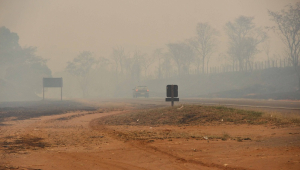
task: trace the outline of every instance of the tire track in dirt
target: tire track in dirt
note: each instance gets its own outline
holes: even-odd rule
[[[121,114],[121,111],[116,111],[112,112],[105,112],[107,113],[99,112],[82,112],[66,113],[61,115],[57,115],[49,117],[42,117],[38,120],[25,120],[19,123],[12,124],[12,126],[6,128],[9,128],[8,134],[14,134],[18,131],[18,136],[13,136],[11,137],[25,136],[29,134],[36,133],[34,137],[38,138],[40,134],[43,130],[47,133],[47,128],[51,127],[62,128],[65,126],[71,126],[62,122],[66,121],[70,121],[68,123],[75,122],[70,125],[74,124],[86,126],[88,130],[89,125],[88,125],[91,120],[90,118],[97,116],[99,117],[116,114]],[[109,160],[107,159],[103,160],[99,159],[94,159],[100,157],[95,154],[95,158],[88,161],[91,165],[96,166],[100,164],[101,168],[99,169],[115,170],[113,169],[120,170],[146,170],[143,168],[121,162]],[[47,159],[52,161],[61,162],[60,158],[62,154],[67,158],[69,162],[73,160],[82,160],[90,157],[88,153],[79,154],[72,152],[65,152],[67,153],[59,152],[48,152],[44,151],[44,153],[36,157],[38,157],[42,159],[46,157]],[[28,168],[25,166],[17,166],[9,165],[14,163],[7,159],[3,163],[8,166],[0,166],[0,169],[20,169],[18,168],[36,170],[33,168]],[[81,123],[82,124],[77,124],[81,119],[85,119],[88,120]],[[7,154],[9,154],[0,149],[0,153]],[[30,138],[29,142],[36,138]],[[71,165],[68,169],[74,169]],[[24,142],[24,138],[21,138],[22,142]],[[26,151],[30,151],[27,147]],[[61,126],[56,126],[61,123]],[[17,130],[22,128],[22,131]],[[10,146],[10,143],[6,144]],[[67,146],[71,148],[73,146]],[[0,161],[0,165],[2,164]],[[47,155],[50,154],[51,156]]]
[[[205,163],[201,161],[192,160],[188,160],[184,158],[178,156],[165,151],[159,149],[159,148],[152,146],[147,145],[144,141],[140,141],[139,144],[140,145],[131,145],[138,147],[140,149],[144,150],[145,147],[147,151],[149,149],[158,152],[173,158],[183,163],[190,163],[200,165],[206,167],[212,167],[217,168],[223,170],[251,170],[246,168],[240,167],[234,167],[226,166],[218,164],[212,163]]]
[[[166,151],[164,151],[154,146],[152,146],[148,145],[147,141],[143,140],[137,140],[133,139],[127,134],[120,131],[116,131],[115,129],[111,129],[109,126],[101,125],[97,122],[104,117],[98,118],[91,121],[89,125],[92,129],[97,130],[98,130],[105,133],[112,138],[120,141],[127,142],[130,146],[144,151],[152,154],[159,155],[156,153],[162,154],[170,158],[182,163],[187,163],[199,165],[204,167],[221,169],[222,170],[250,170],[252,169],[241,167],[232,167],[214,163],[206,163],[201,161],[195,160],[188,160],[179,156],[178,156]]]
[[[90,155],[85,158],[86,162],[84,163],[89,165],[85,166],[85,169],[93,169],[93,166],[96,165],[99,167],[100,164],[101,169],[110,170],[147,170],[147,169],[130,164],[118,161],[111,160],[107,159],[100,159],[99,157],[95,157],[91,155]],[[60,154],[58,158],[59,160],[59,157],[62,157],[65,159],[76,160],[82,160],[83,158],[81,154],[67,153],[60,153]]]
[[[100,165],[101,169],[110,170],[147,170],[147,169],[130,164],[118,161],[111,160],[109,159],[101,158],[101,156],[95,156],[87,155],[83,156],[82,154],[70,153],[67,152],[63,153],[61,152],[59,157],[63,157],[64,159],[75,160],[87,160],[88,164],[86,168],[91,169],[93,169],[92,165],[96,166]],[[95,114],[94,112],[86,112],[88,113],[72,114],[68,116],[63,115],[53,119],[47,120],[46,119],[47,123],[51,123],[56,121],[60,121],[71,120],[81,118],[88,115]],[[102,113],[101,117],[109,116],[114,115],[127,113],[128,111],[126,110],[124,111],[119,111],[103,113],[102,111],[96,113]],[[89,127],[89,122],[87,126]],[[105,136],[108,137],[110,136]]]

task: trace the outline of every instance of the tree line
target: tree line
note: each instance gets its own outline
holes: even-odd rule
[[[217,55],[218,47],[218,38],[220,35],[220,31],[214,28],[208,23],[198,23],[195,30],[196,35],[180,42],[169,43],[164,47],[159,48],[148,54],[138,50],[131,52],[126,51],[122,46],[112,48],[111,55],[107,57],[96,57],[92,51],[81,51],[73,60],[68,62],[65,71],[70,76],[76,78],[82,92],[82,96],[89,96],[88,90],[92,80],[98,78],[108,83],[103,83],[99,86],[111,86],[112,83],[118,86],[125,83],[134,84],[138,84],[146,80],[153,79],[168,79],[171,75],[183,76],[191,73],[192,69],[194,74],[206,74],[216,72],[216,69],[209,64],[212,57]],[[254,21],[255,17],[240,16],[232,21],[228,21],[224,26],[224,31],[228,37],[227,50],[225,53],[220,53],[218,57],[224,57],[227,59],[226,70],[239,71],[251,71],[255,69],[259,69],[264,67],[257,61],[255,61],[255,56],[262,51],[259,46],[262,46],[265,52],[269,62],[275,60],[269,57],[268,31],[273,31],[277,33],[284,44],[286,55],[282,60],[292,65],[299,80],[299,90],[300,88],[300,72],[299,67],[300,37],[300,3],[293,4],[295,5],[290,4],[280,11],[267,11],[275,26],[266,29],[255,25]],[[36,48],[32,47],[21,48],[18,42],[19,38],[16,33],[11,33],[6,27],[0,27],[0,57],[1,79],[14,84],[20,84],[29,73],[38,74],[34,77],[51,76],[51,71],[47,66],[45,60],[35,55]],[[37,87],[32,87],[34,93],[40,92]],[[22,73],[22,78],[13,75],[16,73]],[[25,68],[28,73],[23,71]],[[28,77],[33,79],[33,76]]]
[[[225,70],[240,71],[250,71],[267,67],[255,60],[255,56],[262,51],[258,48],[268,39],[267,31],[270,30],[278,33],[285,45],[286,55],[283,59],[284,63],[290,63],[294,67],[299,79],[299,90],[300,88],[300,75],[298,66],[300,39],[299,41],[300,30],[300,3],[296,3],[294,6],[290,4],[280,12],[268,11],[271,20],[274,21],[275,26],[265,29],[254,24],[254,17],[240,16],[234,20],[230,21],[225,24],[224,30],[228,37],[228,48],[226,54],[221,55],[227,58],[227,66],[219,69],[218,67],[210,67],[209,63],[212,56],[217,51],[219,31],[214,28],[208,23],[198,23],[196,29],[196,36],[180,42],[166,44],[165,48],[155,49],[151,55],[137,51],[131,54],[125,52],[124,48],[120,47],[113,48],[110,60],[101,60],[102,62],[109,63],[114,67],[115,77],[119,83],[120,77],[128,79],[134,82],[139,82],[143,79],[149,79],[148,71],[149,67],[155,63],[154,71],[151,78],[168,78],[174,74],[180,76],[190,74],[192,69],[197,74],[204,74],[220,72]],[[263,47],[268,59],[267,63],[274,62],[274,59],[270,59],[269,54],[269,44],[267,43]],[[79,58],[75,58],[73,62],[70,62],[67,68],[75,62]],[[75,71],[67,70],[71,73],[75,73]],[[78,57],[85,53],[83,51]],[[79,71],[82,68],[78,67]],[[91,63],[90,68],[93,67]]]
[[[19,99],[17,100],[36,99],[35,94],[42,92],[42,77],[51,77],[51,71],[46,64],[46,60],[41,57],[36,55],[36,47],[21,47],[19,44],[19,36],[15,33],[11,32],[8,28],[4,27],[0,27],[0,101],[5,101]]]

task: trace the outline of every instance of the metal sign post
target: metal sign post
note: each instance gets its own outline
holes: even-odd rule
[[[171,105],[173,108],[174,102],[174,85],[171,85]]]
[[[174,105],[174,101],[179,101],[179,98],[177,98],[178,96],[178,85],[167,85],[166,89],[167,93],[167,96],[166,101],[171,101],[171,106],[173,107]]]

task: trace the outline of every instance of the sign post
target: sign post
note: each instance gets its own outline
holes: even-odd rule
[[[171,105],[173,108],[174,102],[175,101],[179,101],[179,98],[177,98],[178,96],[178,85],[167,85],[166,89],[167,95],[166,101],[171,101]]]
[[[171,105],[173,108],[174,102],[174,85],[171,85]]]
[[[44,99],[44,88],[47,87],[60,87],[61,89],[61,101],[62,99],[62,95],[63,79],[61,78],[43,78],[43,101]]]

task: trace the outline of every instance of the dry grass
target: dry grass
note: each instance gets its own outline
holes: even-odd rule
[[[189,105],[184,105],[184,108],[171,107],[165,108],[151,109],[140,111],[136,111],[129,114],[118,115],[114,116],[106,117],[99,121],[101,124],[110,125],[134,125],[149,126],[172,125],[180,126],[199,125],[207,125],[230,124],[249,124],[258,125],[262,124],[281,125],[300,125],[300,117],[285,117],[277,115],[272,116],[268,113],[253,111],[230,108],[225,107],[221,106],[211,106]]]
[[[98,123],[102,125],[109,125],[110,127],[119,126],[141,126],[141,129],[132,131],[124,129],[120,131],[112,131],[113,136],[125,141],[130,140],[141,140],[151,142],[155,140],[162,140],[166,139],[171,141],[178,138],[213,141],[214,140],[220,140],[224,141],[229,140],[233,140],[240,142],[253,139],[246,136],[231,136],[225,132],[222,134],[209,134],[201,132],[161,129],[151,130],[151,127],[166,126],[177,126],[184,129],[187,126],[217,126],[222,124],[235,125],[247,124],[248,125],[262,125],[283,126],[300,125],[300,116],[288,116],[267,112],[245,110],[218,106],[185,105],[182,107],[172,107],[141,110],[134,111],[130,113],[105,117],[99,120]],[[149,130],[145,129],[146,126],[151,126]]]
[[[111,126],[111,129],[109,128],[106,129],[110,136],[114,137],[125,142],[131,140],[137,140],[149,142],[153,142],[156,140],[167,140],[172,141],[175,139],[197,140],[201,140],[214,141],[223,140],[221,141],[234,140],[241,142],[247,140],[252,140],[251,138],[247,137],[234,136],[230,136],[229,134],[224,132],[221,134],[208,134],[203,132],[187,131],[175,130],[174,128],[173,130],[167,129],[157,129],[153,130],[149,129],[139,130],[130,130],[126,129],[119,130],[115,130],[114,126]]]
[[[300,116],[299,114],[289,113],[288,114],[284,113],[284,114],[277,112],[265,112],[267,113],[263,114],[263,117],[271,119],[274,121],[278,121],[278,124],[293,124],[300,125]]]

